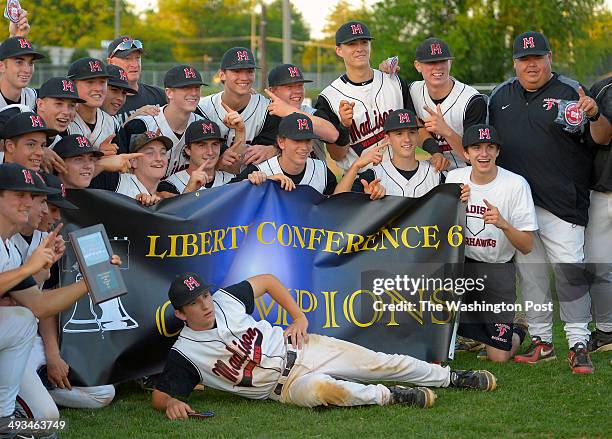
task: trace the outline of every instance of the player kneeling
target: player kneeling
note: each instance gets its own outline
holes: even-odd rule
[[[259,275],[225,288],[213,290],[196,273],[185,273],[175,278],[170,287],[168,295],[177,317],[186,323],[168,356],[167,363],[152,393],[152,404],[155,409],[165,412],[169,419],[185,419],[195,410],[177,398],[187,398],[197,384],[237,394],[252,399],[268,399],[304,407],[327,406],[389,405],[399,403],[421,407],[430,407],[435,403],[436,394],[427,387],[410,388],[399,386],[388,387],[378,384],[364,385],[359,382],[393,381],[433,387],[453,387],[490,391],[496,389],[496,379],[489,371],[460,371],[425,362],[406,355],[392,355],[373,351],[349,342],[321,335],[307,334],[308,320],[284,285],[273,275]],[[285,330],[264,320],[256,321],[251,315],[255,308],[255,299],[267,292],[291,317],[294,322]]]
[[[466,158],[472,165],[448,172],[446,182],[469,184],[471,188],[468,201],[465,236],[465,278],[484,279],[484,291],[467,291],[463,297],[463,303],[468,304],[485,302],[489,305],[497,305],[500,312],[495,313],[486,309],[461,313],[459,334],[486,344],[486,356],[482,352],[479,357],[503,363],[513,356],[522,342],[526,332],[526,325],[514,321],[514,311],[504,311],[500,305],[514,305],[516,300],[514,255],[517,249],[525,255],[533,249],[532,232],[538,229],[536,214],[530,188],[525,178],[499,167],[495,163],[500,151],[500,142],[495,128],[488,125],[474,125],[466,130],[462,141]]]
[[[422,126],[412,110],[401,109],[391,112],[384,123],[385,140],[382,145],[365,151],[350,167],[337,187],[335,193],[352,191],[369,193],[372,199],[382,198],[386,194],[407,197],[421,197],[439,184],[444,182],[444,176],[432,166],[428,160],[416,160],[416,147],[418,143],[418,131]],[[383,161],[385,150],[390,145],[393,153],[391,161]],[[469,187],[463,186],[460,200],[466,201],[469,194]],[[375,164],[372,168],[360,173],[358,172],[371,164]]]

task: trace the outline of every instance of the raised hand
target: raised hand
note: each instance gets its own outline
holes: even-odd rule
[[[191,172],[189,180],[184,192],[192,192],[199,189],[206,184],[212,181],[212,177],[207,174],[204,170],[209,161],[204,161],[197,169]]]
[[[597,103],[594,99],[586,95],[586,94],[580,85],[578,90],[579,98],[577,105],[577,109],[584,111],[588,118],[596,116],[599,111]]]
[[[43,150],[43,156],[42,160],[41,167],[46,173],[52,173],[54,169],[59,173],[67,173],[67,169],[64,162],[62,158],[58,156],[53,149],[46,147]]]
[[[357,166],[361,169],[369,165],[369,164],[378,165],[383,161],[384,155],[389,146],[388,142],[377,146],[371,147],[363,151],[360,157],[355,162]]]
[[[486,199],[482,199],[487,207],[487,209],[483,217],[485,224],[493,224],[498,228],[502,230],[508,227],[508,223],[507,222],[500,213],[497,207],[488,202]]]
[[[124,154],[104,156],[98,159],[95,165],[104,171],[109,172],[118,172],[125,173],[129,172],[132,166],[130,160],[145,156],[143,153],[130,153],[128,154]]]
[[[386,190],[384,186],[380,182],[380,178],[378,178],[369,183],[364,179],[360,180],[362,185],[364,189],[364,193],[369,194],[371,200],[382,199],[386,194]]]
[[[431,116],[426,120],[424,122],[424,126],[427,131],[438,135],[446,138],[450,137],[452,133],[450,128],[444,119],[444,116],[441,109],[440,104],[438,104],[435,111],[430,108],[426,105],[422,108]]]
[[[242,116],[236,111],[235,111],[223,102],[221,100],[221,104],[227,113],[223,120],[223,122],[229,129],[233,129],[240,132],[245,131],[245,125]]]
[[[113,138],[114,140],[115,134],[113,134],[109,136],[100,144],[99,149],[99,151],[103,152],[105,156],[116,155],[118,150],[118,146],[114,143],[112,143]]]
[[[274,94],[273,92],[268,89],[263,90],[270,98],[271,102],[268,106],[268,110],[270,114],[275,115],[279,117],[285,117],[291,114],[297,110],[293,107]]]
[[[345,100],[341,100],[339,106],[340,121],[343,126],[347,128],[352,125],[353,116],[354,112],[353,111],[355,105],[355,101],[351,102]]]

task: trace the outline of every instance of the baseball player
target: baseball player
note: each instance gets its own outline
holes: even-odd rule
[[[568,359],[573,373],[593,373],[594,369],[586,345],[589,339],[590,301],[584,287],[583,274],[578,265],[584,262],[584,230],[588,219],[589,195],[592,155],[585,142],[588,131],[596,143],[604,142],[608,121],[601,117],[595,100],[587,96],[578,82],[552,72],[552,53],[547,39],[539,32],[526,32],[516,37],[513,47],[514,68],[517,76],[506,81],[492,92],[489,102],[489,120],[499,134],[503,145],[498,160],[500,166],[525,178],[532,190],[539,229],[534,236],[534,249],[528,254],[516,253],[516,260],[523,299],[539,305],[526,311],[532,343],[523,354],[514,356],[515,362],[534,363],[555,359],[556,355],[552,341],[553,312],[547,304],[551,303],[550,280],[546,261],[553,263],[561,319],[566,323],[564,328],[570,349]]]
[[[128,84],[130,88],[137,92],[134,94],[128,94],[125,103],[116,115],[119,125],[124,125],[128,118],[138,110],[144,107],[153,112],[149,115],[157,115],[159,112],[159,108],[167,103],[165,91],[159,87],[141,83],[140,78],[142,71],[141,60],[144,50],[142,42],[129,36],[120,36],[112,41],[107,48],[107,64],[114,65],[124,70],[127,76]]]
[[[100,60],[93,58],[82,58],[72,63],[68,72],[68,78],[74,81],[80,98],[86,101],[78,104],[74,121],[70,123],[67,130],[68,134],[78,134],[86,137],[93,147],[108,155],[117,154],[117,145],[112,142],[116,134],[117,125],[114,118],[101,109],[107,95],[108,81],[109,75],[105,66]]]
[[[362,154],[351,166],[346,172],[336,189],[336,193],[351,191],[364,192],[371,195],[371,199],[381,198],[385,195],[391,195],[407,197],[420,197],[424,195],[437,185],[444,182],[444,175],[436,171],[428,160],[417,160],[415,155],[419,137],[418,128],[422,128],[414,112],[407,109],[399,109],[390,113],[385,121],[384,128],[385,138],[381,144]],[[385,149],[390,146],[393,152],[391,161],[384,161]],[[360,170],[371,165],[375,166],[359,174]],[[467,193],[462,195],[462,201],[467,200]],[[464,191],[470,190],[465,186]]]
[[[15,115],[8,120],[3,130],[4,144],[4,152],[0,154],[0,162],[13,163],[17,163],[35,171],[40,171],[43,155],[43,151],[46,145],[47,137],[54,136],[58,132],[48,127],[42,117],[33,112],[23,112]]]
[[[215,290],[194,273],[186,273],[177,276],[171,285],[168,295],[177,317],[186,323],[169,354],[165,368],[152,395],[152,404],[155,409],[165,412],[169,419],[185,419],[195,411],[187,404],[176,398],[188,397],[197,383],[252,399],[269,399],[303,407],[328,406],[386,405],[400,403],[422,407],[431,407],[435,400],[435,393],[427,387],[408,388],[401,386],[386,387],[380,384],[365,385],[358,382],[397,381],[432,387],[453,387],[491,391],[497,387],[494,375],[487,371],[460,371],[425,362],[405,355],[390,355],[369,350],[358,345],[330,337],[307,333],[308,320],[286,288],[274,275],[258,275],[231,286]],[[256,321],[252,316],[256,299],[266,293],[290,314],[294,322],[284,331],[264,320]]]
[[[418,116],[424,122],[425,128],[437,142],[437,147],[425,141],[424,147],[429,153],[441,151],[450,163],[449,169],[453,169],[466,166],[461,138],[465,129],[471,125],[485,123],[487,114],[487,107],[486,98],[474,88],[459,81],[450,75],[453,57],[449,47],[443,40],[436,38],[428,38],[417,46],[414,64],[415,68],[422,76],[424,80],[411,83],[409,87],[411,98]],[[381,70],[385,71],[391,67],[384,62]]]
[[[272,101],[268,107],[269,114],[267,117],[278,124],[282,118],[296,111],[308,115],[312,120],[314,133],[321,138],[313,141],[313,158],[326,161],[326,151],[324,142],[334,144],[348,144],[348,130],[343,130],[346,140],[338,139],[340,134],[331,122],[316,114],[317,110],[310,106],[303,103],[305,94],[304,85],[313,81],[304,78],[298,66],[291,64],[282,64],[272,69],[268,75],[268,88],[266,92]]]
[[[271,158],[261,163],[248,165],[232,182],[248,179],[254,184],[262,184],[267,178],[279,181],[283,189],[291,191],[298,185],[308,185],[324,195],[332,195],[336,186],[336,179],[334,174],[327,166],[325,161],[311,158],[312,146],[312,141],[318,139],[313,129],[313,123],[309,116],[295,111],[282,119],[279,125],[277,143],[281,151],[280,155]]]
[[[529,253],[533,247],[533,232],[537,230],[537,219],[529,185],[523,177],[496,166],[495,162],[500,150],[500,140],[494,127],[482,124],[467,127],[462,139],[465,151],[465,157],[472,166],[451,170],[446,177],[446,183],[459,183],[470,187],[465,234],[465,278],[484,279],[485,291],[467,291],[463,296],[463,304],[478,303],[483,299],[488,303],[503,304],[514,304],[516,300],[514,256],[517,250],[523,254]],[[514,312],[493,313],[486,311],[461,312],[458,334],[486,344],[486,358],[496,362],[504,362],[513,357],[525,337],[527,328],[514,323]]]
[[[403,108],[415,111],[406,83],[397,75],[389,75],[370,67],[370,42],[373,38],[365,24],[357,21],[351,21],[340,26],[336,33],[336,54],[342,58],[347,71],[322,91],[315,105],[321,116],[333,123],[341,134],[343,129],[349,131],[349,146],[335,145],[327,145],[331,156],[343,170],[348,170],[357,157],[365,150],[379,145],[384,136],[384,122],[390,112]],[[440,170],[445,164],[442,155],[438,153],[434,159],[436,169]],[[385,159],[390,159],[390,150]]]
[[[35,60],[44,58],[44,55],[34,50],[30,41],[23,37],[11,37],[0,43],[0,109],[11,104],[22,104],[34,109],[36,98],[36,92],[34,89],[27,87],[32,77],[34,70],[34,64]]]
[[[609,140],[607,146],[597,146],[595,157],[593,162],[594,180],[590,197],[589,220],[585,234],[585,260],[595,278],[590,287],[593,313],[596,323],[596,328],[591,333],[588,348],[590,352],[600,352],[612,350],[612,252],[609,244],[612,240],[612,174],[612,155],[610,151],[612,144]],[[608,121],[612,121],[612,76],[598,82],[591,87],[591,94],[596,100],[602,114]]]
[[[220,79],[224,86],[223,91],[202,98],[198,107],[198,114],[218,124],[228,146],[233,144],[234,132],[233,128],[226,125],[226,116],[240,115],[245,125],[245,141],[248,146],[243,153],[230,149],[222,152],[220,168],[232,172],[236,172],[248,164],[261,162],[279,153],[274,146],[276,138],[276,130],[272,121],[267,119],[269,100],[260,94],[252,92],[256,69],[255,58],[249,49],[241,47],[234,47],[225,52],[221,60],[219,74]]]
[[[116,116],[117,114],[124,105],[128,96],[136,94],[136,90],[130,87],[127,75],[123,69],[114,65],[110,64],[106,66],[109,75],[108,82],[108,90],[102,108],[106,113],[112,116]],[[115,119],[116,125],[116,129],[119,130],[122,125],[117,117]]]
[[[157,192],[177,195],[221,186],[230,182],[236,175],[216,169],[223,140],[219,127],[215,122],[204,120],[199,120],[191,123],[188,127],[185,134],[185,146],[184,153],[190,159],[188,168],[171,175],[160,183]],[[244,132],[238,138],[244,138]]]
[[[128,151],[132,136],[150,131],[157,132],[172,140],[173,146],[167,150],[168,154],[168,165],[165,177],[184,169],[187,164],[187,159],[183,153],[185,142],[185,132],[190,123],[202,118],[195,113],[200,97],[200,87],[205,85],[199,72],[194,68],[188,65],[179,65],[171,68],[165,75],[164,83],[168,104],[162,107],[157,116],[144,115],[138,116],[126,123],[120,133],[120,139],[121,151]]]

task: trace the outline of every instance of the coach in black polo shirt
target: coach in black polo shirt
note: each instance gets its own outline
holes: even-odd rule
[[[588,219],[589,198],[592,152],[587,143],[589,135],[597,142],[605,141],[604,135],[608,122],[599,112],[596,102],[584,94],[584,88],[576,81],[552,72],[552,54],[547,39],[538,32],[526,32],[516,38],[513,48],[514,67],[517,76],[500,85],[492,92],[489,103],[489,119],[499,133],[504,145],[497,160],[499,165],[526,178],[532,189],[540,231],[534,236],[534,250],[527,255],[517,255],[516,259],[524,300],[542,304],[551,303],[547,260],[553,263],[561,314],[570,347],[569,359],[573,373],[593,373],[593,368],[586,347],[589,337],[590,301],[584,287],[572,281],[568,264],[581,264],[584,260],[584,232]],[[531,310],[526,313],[533,342],[525,353],[514,358],[516,362],[534,363],[555,358],[552,337],[553,311],[535,311]]]

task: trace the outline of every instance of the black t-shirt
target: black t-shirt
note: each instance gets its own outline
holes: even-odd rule
[[[157,380],[155,386],[156,389],[176,398],[187,398],[191,393],[194,387],[201,382],[200,373],[189,359],[185,358],[182,354],[172,348],[169,352],[164,370]],[[251,284],[246,280],[223,289],[231,294],[243,303],[245,306],[247,314],[252,314],[255,307],[254,293]]]
[[[567,222],[586,226],[588,219],[589,197],[593,151],[589,144],[590,128],[588,123],[579,131],[575,133],[568,132],[563,125],[555,122],[559,112],[559,101],[577,101],[579,83],[555,73],[547,83],[535,92],[529,92],[523,88],[517,78],[513,78],[498,86],[492,93],[489,100],[489,122],[497,129],[502,144],[497,162],[499,166],[523,176],[528,182],[531,188],[535,205],[542,207]]]
[[[595,158],[593,164],[593,189],[602,192],[608,192],[612,191],[612,153],[610,155],[612,142],[605,146],[601,145],[594,145],[596,149]],[[600,81],[594,84],[590,91],[591,96],[595,97],[599,108],[600,113],[612,122],[612,76]]]
[[[336,178],[332,171],[326,166],[327,180],[323,195],[329,195],[333,194],[337,184]],[[230,183],[238,182],[247,179],[249,174],[259,170],[255,165],[249,164],[244,170],[230,181]],[[300,173],[295,175],[287,173],[283,169],[283,174],[290,178],[294,183],[297,187],[305,175],[306,168]]]
[[[146,105],[157,105],[162,106],[166,104],[167,102],[165,91],[159,87],[145,84],[139,82],[138,93],[134,95],[128,95],[125,103],[123,107],[121,107],[115,117],[120,122],[120,126],[124,124],[128,117],[140,108]]]
[[[352,186],[351,191],[363,193],[364,191],[363,185],[360,180],[363,179],[370,183],[377,177],[372,169],[369,169],[361,173],[359,173]],[[418,171],[418,167],[414,170],[409,171],[398,168],[394,165],[399,174],[403,176],[406,180],[410,180],[416,173]],[[444,183],[445,177],[443,173],[440,173],[440,184]]]

